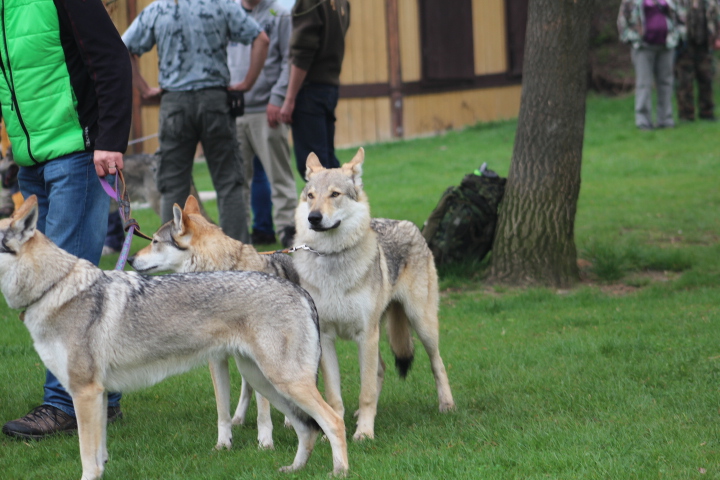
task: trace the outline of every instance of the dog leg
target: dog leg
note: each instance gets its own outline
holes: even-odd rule
[[[449,384],[447,373],[442,359],[439,352],[439,324],[437,316],[437,307],[433,308],[432,305],[428,306],[422,311],[417,311],[415,308],[405,305],[405,310],[408,317],[427,353],[430,360],[432,372],[434,376],[439,400],[439,408],[440,412],[446,412],[454,409],[455,405]]]
[[[373,325],[372,330],[365,332],[364,337],[358,339],[359,360],[361,375],[358,421],[356,431],[352,438],[357,442],[368,438],[374,438],[374,422],[376,414],[378,397],[379,371],[379,321],[366,323],[366,325]]]
[[[298,437],[298,448],[292,464],[279,469],[280,472],[291,472],[299,470],[305,466],[313,450],[319,431],[310,427],[310,426],[288,411],[287,415],[291,422]]]
[[[103,436],[105,429],[101,422],[106,421],[106,409],[103,415],[104,393],[103,388],[94,382],[83,387],[73,395],[73,402],[75,407],[78,426],[78,433],[82,466],[82,480],[92,480],[99,479],[104,471],[104,465],[107,458],[104,451],[105,440]]]
[[[221,360],[214,359],[210,361],[210,369],[215,393],[218,416],[218,441],[215,448],[219,450],[225,448],[230,449],[232,446],[232,433],[231,429],[232,423],[230,415],[230,382],[228,362],[228,357]]]
[[[253,391],[252,387],[249,384],[244,378],[242,378],[241,393],[239,401],[235,412],[232,421],[232,425],[243,425],[245,421],[245,417],[250,403]],[[237,364],[237,358],[236,361]]]
[[[258,392],[256,392],[256,396],[258,415],[257,419],[258,433],[258,440],[260,448],[269,449],[273,449],[274,447],[272,435],[273,427],[271,417],[270,402]]]
[[[331,406],[324,401],[319,391],[313,385],[309,386],[300,382],[289,385],[288,392],[293,400],[297,402],[298,406],[315,420],[327,437],[331,445],[333,460],[333,474],[337,476],[345,476],[349,468],[344,421]],[[312,436],[306,438],[308,427],[307,423],[295,420],[294,423],[301,445],[306,444],[305,448],[311,453],[318,432],[313,430],[308,433]],[[300,454],[301,447],[298,451],[298,455],[293,465],[284,468],[293,470]]]
[[[102,439],[101,449],[102,461],[103,465],[107,462],[109,458],[107,450],[107,428],[108,398],[108,393],[106,390],[103,394],[103,403],[101,411],[102,417],[101,423],[102,429],[101,439]]]
[[[344,408],[341,393],[340,371],[335,344],[335,338],[321,333],[320,337],[322,351],[320,365],[325,386],[325,395],[328,403],[338,414],[341,418],[344,417]]]

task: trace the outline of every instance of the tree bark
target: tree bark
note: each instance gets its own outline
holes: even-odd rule
[[[574,239],[574,224],[579,193],[587,89],[589,34],[595,0],[530,0],[529,6],[523,72],[521,103],[513,155],[503,200],[500,208],[489,273],[489,282],[517,285],[543,285],[557,287],[567,287],[578,281],[577,254]]]

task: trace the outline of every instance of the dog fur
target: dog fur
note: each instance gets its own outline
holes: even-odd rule
[[[259,254],[252,245],[247,245],[224,234],[218,226],[208,221],[201,214],[197,200],[191,194],[182,210],[176,203],[173,209],[174,219],[166,223],[154,234],[152,243],[139,251],[127,261],[140,273],[151,273],[167,271],[182,273],[212,271],[259,271],[286,279],[299,285],[299,278],[293,266],[291,257],[286,254],[277,253],[266,255]],[[270,406],[267,400],[256,392],[258,408],[258,441],[261,448],[274,448],[272,433],[273,428],[270,416]],[[243,379],[240,400],[232,420],[233,425],[243,425],[253,389]]]
[[[359,349],[361,380],[357,428],[353,439],[374,438],[374,423],[385,367],[379,352],[380,326],[382,317],[386,320],[389,339],[400,375],[405,377],[413,358],[413,344],[411,330],[415,331],[429,356],[438,394],[440,412],[455,408],[444,364],[439,354],[438,293],[437,275],[432,254],[417,227],[410,222],[385,219],[371,219],[369,203],[362,184],[362,168],[365,152],[361,147],[354,158],[340,168],[324,169],[315,154],[310,154],[307,163],[307,183],[302,193],[296,213],[296,243],[306,245],[318,252],[300,251],[294,253],[293,259],[303,287],[310,293],[316,304],[320,319],[322,353],[321,364],[327,402],[343,417],[344,411],[341,395],[339,369],[335,345],[336,337],[355,341]]]
[[[147,386],[210,361],[218,413],[218,447],[229,447],[232,443],[228,357],[234,356],[244,378],[290,418],[300,440],[294,462],[282,471],[294,471],[305,465],[321,428],[332,445],[333,472],[344,475],[348,468],[344,421],[322,398],[316,386],[320,349],[317,314],[310,295],[289,281],[257,272],[222,272],[145,276],[133,272],[105,271],[60,249],[36,229],[38,215],[37,200],[33,195],[9,218],[0,221],[0,287],[10,308],[25,310],[23,316],[40,358],[71,394],[77,415],[83,480],[101,478],[106,460],[107,390],[124,391]]]

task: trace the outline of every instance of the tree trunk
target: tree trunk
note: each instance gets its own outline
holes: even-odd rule
[[[521,103],[513,155],[503,200],[501,205],[492,253],[489,278],[491,282],[518,285],[543,285],[567,288],[579,279],[574,238],[574,223],[579,192],[586,103],[590,22],[596,0],[530,0],[524,59]]]

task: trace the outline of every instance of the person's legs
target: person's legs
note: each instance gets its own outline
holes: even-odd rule
[[[698,83],[699,111],[699,117],[702,119],[715,119],[714,108],[714,102],[712,90],[713,72],[713,55],[708,46],[696,47],[696,74]]]
[[[652,97],[653,75],[654,51],[643,47],[633,48],[631,52],[632,60],[635,70],[636,79],[635,84],[635,123],[638,128],[645,129],[649,129],[653,127],[652,118]]]
[[[172,208],[174,204],[184,205],[190,192],[194,156],[199,138],[196,121],[197,103],[196,92],[168,92],[163,95],[160,108],[159,129],[160,155],[155,177],[158,189],[161,194],[161,221],[165,223],[173,218]]]
[[[296,164],[301,177],[305,179],[307,158],[310,153],[315,153],[324,167],[333,168],[333,162],[329,160],[331,153],[328,149],[329,142],[327,138],[328,133],[327,118],[328,92],[326,87],[333,87],[329,85],[310,84],[302,87],[297,96],[292,118],[292,128],[293,142],[296,159]]]
[[[81,152],[56,159],[35,167],[22,167],[19,174],[20,188],[24,198],[34,195],[38,196],[39,215],[37,228],[57,245],[72,254],[89,261],[97,265],[100,259],[105,236],[110,198],[105,194],[95,171],[92,152]],[[56,415],[56,421],[62,420],[69,431],[77,427],[74,423],[75,412],[71,397],[52,373],[47,370],[43,404],[57,408],[66,415]],[[33,425],[23,425],[22,420],[9,422],[2,428],[5,433],[14,434],[12,424],[20,422],[20,427],[32,429]],[[120,393],[110,393],[109,398],[109,406],[113,408],[119,407]],[[40,430],[39,438],[45,435],[55,433],[52,429],[54,425],[50,423],[47,430]],[[47,421],[44,417],[35,415],[30,421]]]
[[[255,244],[256,231],[274,239],[275,232],[272,218],[273,204],[271,198],[271,186],[267,175],[258,157],[253,155],[253,175],[251,185],[251,203],[253,216],[252,237]]]
[[[674,77],[673,72],[675,53],[673,49],[662,48],[658,48],[656,53],[655,62],[655,79],[657,91],[657,126],[661,128],[671,128],[675,126],[673,115],[673,106],[672,102]]]
[[[220,226],[225,234],[244,243],[250,243],[246,210],[246,203],[243,197],[243,187],[246,168],[240,155],[237,141],[235,119],[230,116],[226,93],[223,89],[210,89],[197,92],[199,105],[198,120],[202,126],[200,136],[212,180],[217,193]]]
[[[676,89],[676,96],[678,108],[678,115],[681,120],[693,121],[695,117],[694,92],[695,67],[692,51],[693,47],[686,44],[678,50],[675,65],[675,74],[677,82]]]
[[[272,203],[274,224],[285,247],[294,235],[294,215],[297,204],[297,190],[291,162],[290,148],[288,140],[288,125],[281,124],[274,128],[270,128],[264,115],[252,121],[252,134],[258,157],[267,175],[272,193]]]
[[[339,87],[335,86],[328,86],[325,90],[325,113],[327,152],[327,163],[325,164],[326,168],[338,168],[340,165],[339,161],[335,154],[334,138],[335,134],[335,123],[336,121],[335,110],[337,106],[339,95]]]

